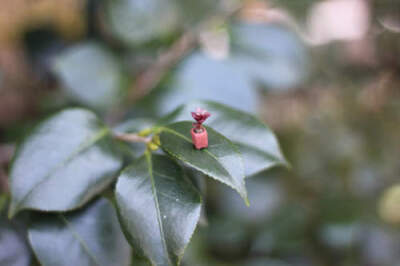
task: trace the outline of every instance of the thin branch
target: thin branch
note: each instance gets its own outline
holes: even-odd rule
[[[146,70],[139,75],[129,91],[128,98],[129,103],[133,103],[147,95],[150,91],[156,87],[171,67],[181,60],[186,55],[198,45],[198,36],[201,31],[208,26],[210,20],[207,20],[196,27],[186,32],[177,40],[176,40],[168,50],[160,55],[154,64],[153,64]],[[240,5],[233,7],[220,17],[221,21],[225,21],[236,14],[241,10],[242,6],[240,3]]]
[[[14,153],[15,147],[15,145],[11,144],[0,144],[0,165],[8,163],[11,159]]]
[[[129,102],[135,102],[140,99],[146,95],[159,83],[166,73],[170,67],[177,63],[180,59],[190,52],[191,50],[195,48],[197,42],[196,39],[197,39],[196,35],[191,32],[186,32],[164,53],[160,55],[156,62],[141,74],[138,77],[136,81],[132,87],[128,96]]]
[[[129,133],[127,134],[117,134],[114,136],[116,139],[128,142],[137,143],[146,143],[146,144],[151,142],[152,138],[150,137],[143,137],[138,135],[138,134]]]
[[[0,144],[0,192],[4,192],[8,193],[9,189],[8,182],[8,178],[7,174],[6,169],[7,164],[10,162],[15,150],[15,145],[11,144]]]
[[[5,170],[4,170],[3,166],[0,166],[0,193],[3,192],[8,193],[9,189],[8,182],[8,177]]]

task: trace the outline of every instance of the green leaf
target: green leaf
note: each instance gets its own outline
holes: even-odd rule
[[[104,109],[113,105],[122,97],[123,78],[122,69],[116,57],[109,51],[100,45],[91,42],[87,42],[73,47],[69,49],[56,58],[53,65],[53,69],[56,75],[60,80],[64,88],[70,96],[79,102],[93,108]]]
[[[207,127],[209,145],[207,149],[197,150],[193,147],[190,130],[191,132],[192,122],[179,122],[161,128],[160,139],[162,149],[172,156],[184,162],[188,165],[221,182],[235,189],[248,204],[244,178],[245,178],[242,158],[240,153],[236,146],[225,137],[211,128]]]
[[[270,128],[254,116],[245,112],[211,101],[195,101],[177,108],[172,114],[168,114],[169,119],[163,123],[168,122],[192,119],[190,112],[196,109],[196,107],[201,107],[207,110],[211,113],[211,117],[205,123],[225,136],[235,144],[239,149],[243,157],[246,176],[251,176],[257,173],[275,166],[281,165],[288,166],[279,146],[278,140]]]
[[[119,216],[126,236],[136,252],[145,257],[154,265],[178,265],[185,248],[190,240],[200,216],[201,204],[200,196],[190,183],[185,179],[182,169],[174,161],[163,155],[152,155],[146,151],[146,154],[137,160],[120,175],[116,188],[116,198]]]
[[[83,205],[106,187],[113,181],[115,173],[120,169],[122,160],[114,145],[109,133],[109,129],[91,112],[83,109],[74,108],[62,111],[50,117],[39,125],[18,148],[11,168],[10,177],[12,199],[9,213],[10,217],[22,209],[35,209],[45,211],[64,211],[74,209]]]
[[[33,222],[28,231],[29,240],[34,251],[38,259],[42,265],[57,266],[64,266],[77,265],[81,266],[90,265],[106,266],[113,265],[129,265],[131,257],[131,249],[126,241],[119,225],[116,213],[111,203],[104,199],[99,199],[92,203],[87,207],[81,210],[67,214],[38,214],[34,217]]]

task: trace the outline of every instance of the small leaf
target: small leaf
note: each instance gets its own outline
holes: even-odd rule
[[[109,133],[109,129],[102,124],[93,112],[75,108],[62,111],[54,115],[43,122],[35,129],[19,147],[15,156],[10,174],[10,178],[12,198],[9,214],[10,218],[21,209],[34,209],[46,211],[64,211],[74,209],[81,206],[108,186],[121,166],[120,154],[116,151]]]
[[[118,180],[116,188],[116,198],[120,220],[128,240],[139,254],[145,257],[154,265],[178,265],[181,258],[199,219],[201,206],[200,196],[190,183],[184,178],[182,169],[172,160],[165,156],[147,154],[134,162],[131,166],[124,170]]]
[[[117,102],[121,98],[122,94],[123,79],[122,68],[119,64],[117,59],[112,53],[96,43],[89,42],[72,47],[56,58],[53,65],[54,72],[61,82],[64,88],[69,94],[73,98],[81,103],[93,108],[102,109],[109,107]]]
[[[276,137],[270,128],[254,116],[245,112],[217,103],[210,101],[195,101],[177,108],[176,110],[166,116],[168,119],[167,121],[163,120],[164,123],[175,121],[186,120],[191,118],[190,113],[197,107],[201,107],[207,110],[211,113],[211,117],[206,121],[206,125],[210,126],[225,136],[235,144],[239,149],[243,157],[246,176],[251,176],[262,171],[278,165],[288,165],[280,149],[278,141]]]
[[[119,225],[116,213],[111,204],[105,199],[99,199],[84,209],[68,214],[38,214],[34,217],[33,222],[28,231],[29,240],[34,251],[38,259],[42,265],[61,266],[80,265],[78,266],[93,265],[103,266],[116,265],[129,265],[131,257],[131,249],[126,241]]]
[[[230,142],[227,138],[210,128],[206,126],[208,132],[209,144],[208,148],[200,150],[196,150],[193,146],[190,132],[192,127],[192,122],[179,122],[161,128],[160,140],[162,149],[172,156],[184,162],[190,166],[219,181],[235,189],[247,203],[247,194],[244,179],[245,179],[243,162],[239,151],[235,145]]]

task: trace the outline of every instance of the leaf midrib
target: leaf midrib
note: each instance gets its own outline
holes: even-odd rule
[[[72,234],[77,240],[82,247],[82,248],[88,255],[91,260],[93,260],[96,265],[101,265],[96,259],[94,255],[90,252],[90,250],[83,239],[81,238],[74,228],[65,217],[61,214],[60,213],[58,217],[60,218],[60,219],[67,227],[71,232]]]
[[[160,234],[163,247],[165,253],[168,261],[169,265],[172,265],[166,243],[165,238],[161,215],[159,205],[157,191],[153,174],[153,167],[152,160],[150,152],[146,151],[145,156],[146,161],[148,165],[148,170],[152,188],[152,192],[157,214],[157,219],[159,226]]]
[[[192,141],[185,136],[179,133],[178,132],[166,127],[162,127],[162,130],[164,130],[168,132],[173,134],[182,138],[188,142],[191,143]],[[225,170],[228,175],[232,177],[232,176],[228,170],[219,162],[218,157],[217,157],[208,150],[207,149],[203,149],[204,152],[211,156],[214,160],[218,162],[221,167]],[[184,160],[183,158],[181,159],[189,163],[191,163],[186,160]]]
[[[109,129],[107,127],[103,127],[99,132],[92,137],[85,141],[74,151],[64,160],[62,161],[52,168],[44,178],[30,189],[26,195],[19,201],[13,209],[13,212],[9,211],[14,214],[19,208],[33,192],[39,186],[45,182],[60,168],[64,166],[68,163],[77,155],[93,145],[104,137],[109,133]]]

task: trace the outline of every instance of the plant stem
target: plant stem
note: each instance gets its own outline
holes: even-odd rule
[[[11,144],[0,144],[0,193],[4,192],[7,193],[9,192],[8,178],[6,168],[7,164],[10,162],[15,150],[15,145]]]
[[[136,81],[133,85],[128,96],[129,102],[135,102],[142,98],[150,92],[160,81],[164,76],[168,69],[175,64],[191,50],[196,46],[196,35],[191,32],[185,32],[166,52],[162,53],[153,65],[152,65],[140,75],[137,77]]]
[[[113,136],[116,138],[116,139],[128,142],[137,143],[150,143],[152,139],[152,137],[147,137],[139,136],[138,134],[134,133],[125,133],[121,134],[117,134]]]
[[[128,94],[128,103],[134,103],[146,96],[150,91],[156,87],[171,67],[175,65],[178,62],[198,45],[198,34],[207,27],[209,23],[209,18],[193,28],[183,33],[171,46],[171,47],[161,54],[153,64],[135,79],[136,81],[131,87]],[[218,16],[222,21],[226,21],[237,14],[242,8],[242,4],[232,7],[224,13]]]

